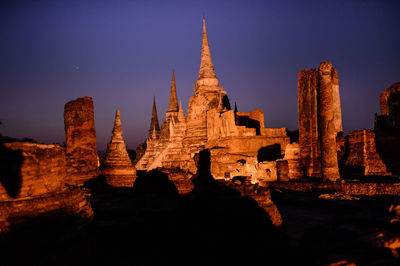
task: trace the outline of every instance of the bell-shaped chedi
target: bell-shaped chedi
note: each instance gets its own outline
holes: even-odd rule
[[[106,179],[106,182],[110,185],[120,187],[132,187],[134,182],[136,178],[136,171],[132,164],[132,163],[127,152],[125,144],[122,136],[122,132],[120,116],[120,112],[118,109],[116,112],[114,128],[112,132],[113,134],[110,142],[107,146],[107,150],[101,168],[102,172]]]
[[[211,56],[207,33],[204,18],[203,20],[203,32],[201,56],[201,60],[199,74],[197,81],[197,86],[195,89],[195,94],[190,98],[189,103],[186,120],[187,124],[187,130],[184,142],[187,147],[193,152],[198,152],[199,149],[204,146],[207,139],[207,132],[206,117],[207,111],[218,107],[221,101],[221,97],[225,97],[226,93],[219,85],[219,81],[216,76],[211,58]]]

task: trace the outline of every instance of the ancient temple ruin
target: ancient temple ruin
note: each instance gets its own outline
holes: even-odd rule
[[[196,167],[193,159],[195,154],[204,149],[209,149],[211,153],[211,171],[213,176],[218,179],[230,179],[236,176],[250,176],[252,181],[263,180],[276,180],[278,175],[277,160],[283,157],[285,148],[289,141],[285,128],[265,128],[263,112],[259,110],[248,112],[240,112],[231,109],[227,93],[220,85],[212,62],[205,21],[203,19],[203,33],[199,76],[194,86],[194,95],[190,98],[186,118],[181,106],[178,107],[178,103],[175,79],[175,73],[172,74],[171,90],[168,110],[165,121],[159,129],[155,100],[153,102],[153,111],[149,135],[146,141],[147,147],[146,152],[136,164],[137,170],[148,170],[160,167],[167,168],[179,168],[190,173],[196,173]],[[278,155],[273,158],[265,158],[262,152],[266,150],[273,150]]]

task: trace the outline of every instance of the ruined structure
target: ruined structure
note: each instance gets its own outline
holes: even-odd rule
[[[295,142],[287,145],[285,150],[285,154],[283,160],[287,161],[288,163],[288,178],[291,180],[302,179],[304,176],[300,163],[300,151],[299,144]]]
[[[40,216],[51,212],[56,213],[60,218],[68,216],[77,218],[82,222],[89,222],[92,218],[93,212],[89,203],[79,189],[68,188],[65,184],[66,182],[66,170],[65,149],[59,145],[49,145],[25,142],[8,143],[0,144],[0,232],[8,231],[11,227],[30,220],[40,218]]]
[[[375,129],[380,131],[385,130],[396,129],[400,130],[400,82],[399,82],[392,85],[388,88],[384,90],[380,96],[380,107],[381,115],[376,117],[375,125]]]
[[[340,178],[338,164],[336,138],[338,133],[342,131],[342,126],[340,100],[337,70],[328,62],[322,62],[318,69],[304,70],[299,72],[298,85],[299,144],[300,148],[300,164],[306,176],[323,178],[329,180],[336,180]]]
[[[98,160],[94,119],[93,100],[89,97],[83,97],[69,102],[65,105],[64,112],[65,134],[67,148],[66,152],[68,184],[81,185],[85,182],[95,177],[99,174],[98,165]]]
[[[231,109],[227,94],[219,84],[219,80],[216,76],[212,62],[205,22],[203,19],[203,33],[200,69],[198,78],[194,86],[194,94],[190,99],[187,112],[187,117],[185,117],[182,108],[177,106],[177,96],[174,72],[172,78],[170,99],[165,121],[159,131],[155,102],[153,102],[153,112],[149,134],[146,142],[147,146],[146,152],[136,164],[137,170],[150,170],[158,167],[171,168],[179,168],[192,173],[196,173],[196,167],[193,160],[194,155],[204,148],[210,149],[211,155],[211,171],[213,176],[218,179],[230,179],[236,176],[251,176],[254,183],[260,180],[273,180],[277,178],[277,164],[275,160],[283,157],[284,150],[289,141],[284,128],[265,128],[263,113],[260,109],[250,112],[239,112]],[[268,161],[259,156],[260,151],[264,148],[277,145],[279,156]]]
[[[110,142],[107,146],[107,150],[102,163],[101,170],[106,179],[106,181],[109,185],[121,187],[132,187],[134,183],[136,176],[136,171],[132,165],[132,163],[130,159],[122,136],[122,132],[120,116],[120,112],[118,109],[116,112],[114,125],[113,132],[112,130],[113,135]]]
[[[350,131],[347,137],[348,145],[347,150],[348,156],[345,161],[345,167],[344,171],[346,175],[355,176],[382,175],[388,175],[392,174],[388,172],[386,166],[382,161],[380,155],[376,152],[375,134],[372,130],[364,129],[365,130]]]
[[[388,171],[398,175],[400,174],[400,162],[398,154],[400,149],[400,81],[392,85],[388,88],[384,90],[380,96],[380,103],[381,115],[375,115],[375,129],[374,129],[376,137],[375,139],[377,151],[378,151],[383,161],[387,165]]]

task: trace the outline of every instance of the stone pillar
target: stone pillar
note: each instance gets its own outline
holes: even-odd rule
[[[322,62],[319,67],[319,92],[318,97],[319,129],[321,153],[322,171],[323,177],[324,179],[333,181],[339,179],[340,177],[338,166],[336,143],[336,135],[337,135],[334,116],[335,112],[333,101],[332,78],[332,65],[328,62]]]
[[[322,177],[321,169],[320,146],[318,123],[318,69],[312,69],[310,70],[303,70],[299,72],[298,81],[298,113],[299,139],[300,157],[299,155],[300,164],[305,176],[312,177]]]
[[[339,82],[338,73],[336,68],[332,68],[332,94],[334,115],[335,127],[336,132],[341,132],[343,131],[342,124],[342,118],[341,105],[339,89]]]
[[[94,110],[92,97],[83,97],[69,102],[65,105],[64,112],[65,133],[67,146],[66,150],[67,170],[67,183],[75,185],[82,185],[87,181],[95,177],[100,173],[97,164],[98,160],[94,119]]]

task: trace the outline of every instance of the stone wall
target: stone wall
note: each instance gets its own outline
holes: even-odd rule
[[[24,142],[9,143],[1,144],[0,150],[0,201],[13,201],[23,199],[27,199],[40,196],[55,191],[60,190],[65,184],[66,169],[65,156],[65,149],[58,145],[48,145]]]
[[[294,180],[303,178],[304,174],[301,166],[299,158],[300,158],[300,149],[298,143],[291,143],[286,146],[285,153],[283,160],[286,160],[288,163],[288,176],[290,180]]]
[[[400,175],[400,161],[399,157],[400,145],[400,132],[382,131],[375,132],[376,138],[375,137],[376,148],[383,162],[386,166],[388,172],[396,175]]]
[[[78,188],[65,188],[61,190],[34,198],[11,201],[0,202],[0,233],[9,231],[14,226],[28,222],[32,220],[39,219],[43,215],[52,215],[62,219],[66,217],[74,218],[79,224],[86,224],[93,220],[93,211],[89,202]]]
[[[236,112],[236,117],[237,125],[240,126],[245,126],[245,128],[253,128],[256,130],[256,134],[258,135],[262,134],[260,129],[265,127],[264,122],[264,115],[262,111],[263,110],[258,109],[250,112]]]
[[[43,215],[52,215],[61,219],[64,217],[69,216],[76,218],[77,222],[82,223],[88,222],[92,219],[93,213],[90,204],[80,190],[66,187],[66,170],[65,149],[58,145],[50,145],[22,142],[0,144],[0,151],[0,232],[8,231],[12,226],[33,220],[38,219]]]
[[[66,151],[68,183],[75,185],[81,185],[85,182],[95,177],[99,174],[95,127],[94,120],[94,110],[92,97],[83,97],[69,102],[65,105],[64,112],[65,134],[67,147]]]
[[[291,181],[289,182],[270,182],[264,183],[265,187],[286,189],[295,191],[310,192],[340,192],[344,194],[373,196],[374,195],[391,195],[400,196],[400,183],[339,183],[319,182],[315,183],[311,182],[299,182]]]

